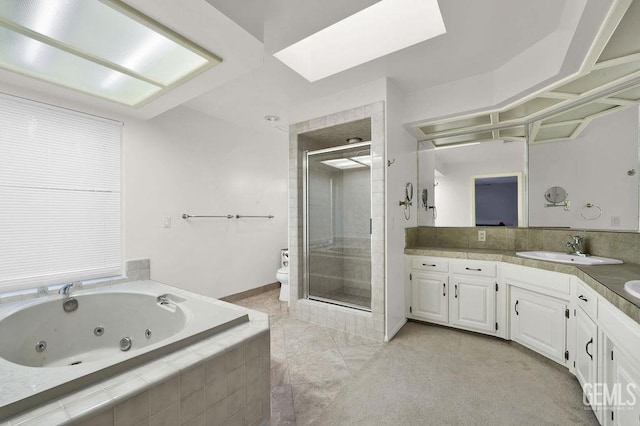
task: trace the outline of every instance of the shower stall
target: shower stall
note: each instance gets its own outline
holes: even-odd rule
[[[305,298],[368,311],[371,310],[371,157],[370,141],[305,152],[304,219],[304,284]]]

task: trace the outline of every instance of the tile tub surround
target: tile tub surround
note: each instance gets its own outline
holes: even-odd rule
[[[88,425],[130,425],[139,424],[160,425],[235,424],[252,425],[267,424],[270,414],[270,339],[268,315],[249,309],[218,301],[214,301],[230,309],[249,315],[249,322],[204,339],[184,348],[115,376],[97,383],[4,421],[0,421],[0,426],[73,424]]]
[[[290,126],[289,187],[289,201],[290,301],[291,314],[296,318],[379,341],[384,340],[385,304],[385,254],[384,223],[385,217],[384,194],[385,160],[384,154],[385,148],[385,106],[383,100],[374,103],[295,124]],[[372,184],[372,198],[371,272],[371,312],[365,312],[304,299],[303,276],[303,244],[304,220],[303,155],[305,150],[319,148],[309,144],[304,135],[307,131],[317,130],[358,120],[370,118],[371,122]]]

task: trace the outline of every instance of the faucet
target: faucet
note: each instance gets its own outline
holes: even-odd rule
[[[585,257],[589,255],[585,253],[584,244],[584,240],[581,236],[577,235],[571,236],[570,234],[571,241],[565,245],[572,250],[567,253],[570,254]]]
[[[63,294],[66,297],[70,297],[71,289],[71,287],[75,284],[73,283],[69,283],[65,284],[60,288],[58,292],[59,294]]]

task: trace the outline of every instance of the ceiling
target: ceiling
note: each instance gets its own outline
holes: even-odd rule
[[[576,138],[593,119],[640,102],[640,47],[637,28],[640,23],[640,1],[634,1],[625,9],[621,19],[612,19],[610,25],[604,28],[586,60],[580,72],[548,86],[540,92],[518,99],[515,103],[503,108],[493,108],[478,113],[414,124],[410,127],[423,147],[452,145],[494,140],[524,140],[527,125],[529,143],[541,143]]]
[[[578,72],[590,47],[610,11],[625,0],[487,0],[480,1],[458,0],[439,1],[447,33],[316,82],[310,83],[273,57],[273,53],[376,2],[376,0],[252,0],[192,0],[181,2],[166,0],[124,0],[131,6],[221,57],[223,63],[140,108],[132,109],[0,70],[0,87],[15,87],[46,94],[92,111],[96,110],[147,119],[180,105],[186,106],[227,121],[256,127],[288,129],[288,116],[298,105],[383,78],[389,78],[402,93],[419,94],[430,88],[442,86],[489,73],[494,75],[495,89],[501,96],[495,103],[534,90],[540,85]],[[274,124],[265,122],[263,117],[269,114],[279,115],[282,120]],[[434,102],[427,96],[417,95],[418,102]],[[423,122],[432,117],[420,116]]]

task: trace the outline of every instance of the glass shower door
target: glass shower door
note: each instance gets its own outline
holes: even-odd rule
[[[307,298],[367,310],[371,308],[371,168],[370,143],[366,142],[306,153],[306,186],[305,190],[306,212],[305,229],[306,269],[305,273]]]

